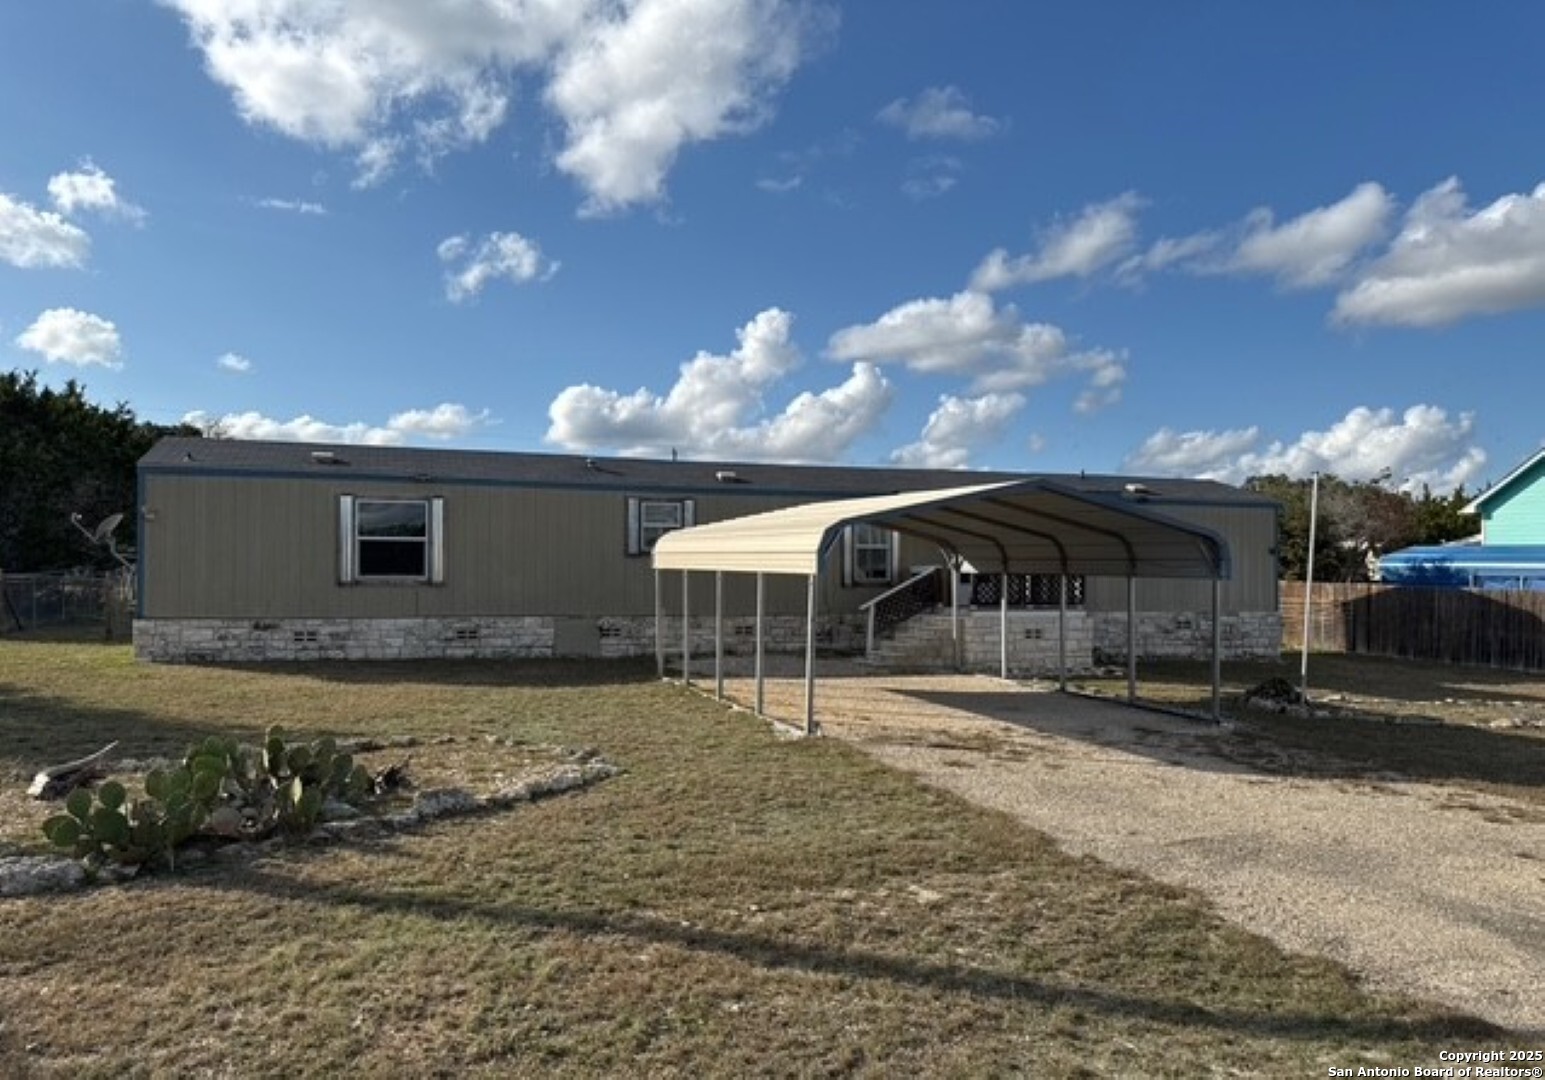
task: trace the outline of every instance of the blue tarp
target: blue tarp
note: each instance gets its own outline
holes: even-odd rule
[[[1383,555],[1379,561],[1380,578],[1386,584],[1445,588],[1503,589],[1545,591],[1545,545],[1449,545],[1413,547]]]

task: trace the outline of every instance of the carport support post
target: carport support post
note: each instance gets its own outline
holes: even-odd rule
[[[759,571],[755,574],[756,610],[754,660],[755,690],[754,703],[756,716],[764,716],[764,679],[763,660],[764,646],[763,627],[765,590],[763,573]]]
[[[690,638],[689,595],[690,571],[683,569],[682,574],[682,663],[683,686],[690,687]]]
[[[654,574],[655,612],[655,638],[657,669],[657,674],[660,679],[665,678],[664,614],[664,605],[662,589],[662,571],[655,569]]]
[[[1221,722],[1221,703],[1220,699],[1222,638],[1220,597],[1221,593],[1221,580],[1215,577],[1212,584],[1211,601],[1212,627],[1212,652],[1211,663],[1212,697],[1211,702],[1212,718],[1215,723]]]
[[[1001,577],[1000,600],[1000,678],[1007,680],[1009,676],[1008,651],[1008,610],[1009,576],[1006,568]]]
[[[961,662],[959,612],[959,589],[961,569],[961,564],[957,561],[951,561],[951,630],[953,658],[953,665],[958,669]]]
[[[1060,575],[1059,584],[1058,654],[1059,689],[1063,691],[1067,690],[1067,635],[1066,631],[1067,609],[1067,575],[1065,571]]]
[[[723,650],[723,571],[715,571],[715,694],[716,700],[722,701],[724,697]]]
[[[1136,701],[1136,648],[1137,638],[1136,615],[1136,577],[1130,574],[1127,578],[1127,699],[1129,704]]]
[[[804,730],[806,735],[812,735],[816,733],[814,714],[814,673],[816,625],[817,575],[813,573],[808,575],[807,598],[807,629],[805,685],[805,711]]]

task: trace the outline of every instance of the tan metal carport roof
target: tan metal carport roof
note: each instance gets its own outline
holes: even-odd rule
[[[821,501],[679,530],[662,536],[653,550],[654,569],[810,575],[820,573],[822,557],[846,526],[864,521],[929,541],[985,572],[1083,574],[1097,576],[1216,579],[1229,577],[1228,545],[1215,533],[1156,514],[1140,504],[1090,496],[1046,480],[983,484],[855,499]]]
[[[1090,495],[1044,479],[990,483],[843,500],[821,501],[674,531],[659,538],[652,552],[656,581],[656,645],[658,669],[664,674],[662,570],[683,572],[682,663],[684,681],[690,682],[686,578],[693,570],[757,574],[757,710],[761,712],[762,575],[803,575],[808,578],[805,731],[814,733],[814,685],[816,582],[824,556],[846,526],[866,522],[931,542],[981,572],[1116,576],[1128,579],[1127,643],[1128,699],[1135,703],[1136,608],[1133,583],[1140,578],[1187,578],[1212,580],[1213,672],[1213,716],[1219,717],[1220,582],[1230,574],[1228,545],[1218,534],[1145,509],[1142,490],[1130,491],[1130,498]],[[716,585],[715,640],[716,681],[722,694],[723,627],[719,592]],[[1002,591],[1001,664],[1007,678],[1007,588]]]

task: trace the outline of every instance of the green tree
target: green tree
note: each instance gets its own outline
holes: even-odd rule
[[[1315,546],[1314,575],[1319,581],[1359,581],[1367,579],[1369,558],[1412,545],[1441,543],[1471,535],[1479,529],[1476,519],[1459,513],[1470,500],[1462,488],[1448,495],[1436,496],[1425,486],[1419,499],[1407,492],[1387,490],[1379,481],[1346,481],[1330,473],[1320,476]],[[1293,479],[1280,474],[1249,478],[1244,487],[1282,503],[1278,548],[1280,572],[1288,580],[1303,580],[1306,574],[1312,479]]]
[[[60,391],[38,385],[36,372],[0,373],[0,570],[36,571],[112,563],[104,550],[92,546],[69,521],[77,512],[88,528],[116,511],[125,515],[116,537],[121,548],[132,548],[135,542],[135,462],[163,434],[199,434],[187,427],[168,428],[139,422],[124,403],[108,410],[87,400],[84,387],[71,380]]]
[[[1415,500],[1417,544],[1439,544],[1467,538],[1480,532],[1480,517],[1461,513],[1473,498],[1461,487],[1446,496],[1435,496],[1425,484],[1419,499]]]

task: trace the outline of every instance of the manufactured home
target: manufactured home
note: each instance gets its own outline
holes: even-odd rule
[[[748,576],[678,575],[664,591],[650,557],[657,540],[671,531],[814,503],[1013,481],[1041,481],[1093,508],[1106,507],[1134,520],[1172,521],[1216,539],[1227,563],[1220,587],[1204,581],[981,572],[921,537],[867,524],[847,526],[824,554],[817,587],[817,639],[823,647],[852,652],[872,651],[902,665],[940,656],[924,628],[945,607],[966,626],[966,648],[950,659],[973,667],[973,613],[983,625],[1012,607],[1015,671],[1031,672],[1050,664],[1051,619],[1076,668],[1122,656],[1132,639],[1140,656],[1206,656],[1212,644],[1211,603],[1217,601],[1224,656],[1275,656],[1281,643],[1277,593],[1277,503],[1223,484],[1199,480],[663,460],[365,446],[171,438],[159,442],[139,463],[138,657],[156,661],[240,662],[299,659],[653,655],[660,616],[676,620],[669,641],[678,644],[684,605],[692,640],[712,641],[714,610],[723,611],[731,650],[749,645],[756,588]],[[805,580],[770,576],[763,597],[768,649],[804,648],[809,598]],[[876,640],[874,611],[890,611]],[[1136,633],[1128,639],[1128,611],[1135,612]]]

